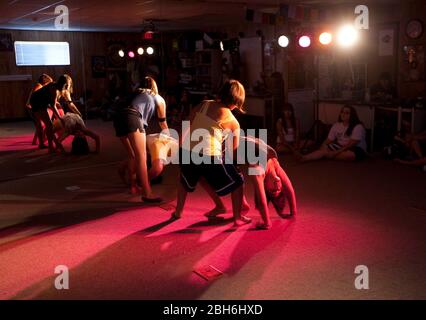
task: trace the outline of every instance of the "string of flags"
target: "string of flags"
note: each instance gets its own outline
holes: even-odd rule
[[[246,10],[246,20],[251,22],[258,23],[274,25],[281,25],[285,23],[289,19],[301,21],[311,22],[315,22],[327,20],[331,17],[331,11],[328,9],[323,9],[313,8],[306,6],[297,5],[291,4],[280,4],[278,12],[274,14],[262,12],[260,11],[248,8]]]

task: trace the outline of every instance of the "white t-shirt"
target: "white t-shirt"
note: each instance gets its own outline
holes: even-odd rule
[[[75,130],[77,125],[78,125],[83,128],[85,128],[85,124],[83,120],[79,115],[74,113],[68,112],[62,118],[64,121],[64,129],[67,134],[73,134],[74,130]]]
[[[360,123],[353,128],[351,136],[348,136],[345,134],[348,127],[344,126],[342,122],[336,122],[332,127],[328,135],[328,139],[332,141],[337,143],[342,146],[346,146],[351,139],[359,141],[357,146],[366,151],[367,147],[365,138],[366,134],[364,127]]]

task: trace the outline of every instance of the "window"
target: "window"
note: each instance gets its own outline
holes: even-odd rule
[[[17,66],[37,66],[60,65],[70,65],[70,61],[69,46],[68,42],[63,42],[19,41],[15,41],[14,45],[15,49],[15,53],[16,63]]]

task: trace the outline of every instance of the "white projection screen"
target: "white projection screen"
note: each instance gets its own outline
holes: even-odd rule
[[[69,42],[56,42],[34,41],[14,41],[16,64],[18,66],[45,66],[66,65],[70,65]]]

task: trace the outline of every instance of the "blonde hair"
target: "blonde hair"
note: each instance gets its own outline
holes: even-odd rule
[[[144,77],[143,88],[151,90],[154,95],[158,95],[158,88],[156,82],[152,77],[148,76]]]
[[[222,103],[224,103],[226,106],[235,105],[239,111],[244,113],[243,106],[245,99],[245,91],[244,87],[240,82],[236,80],[230,79],[224,83],[219,93],[219,97]]]

